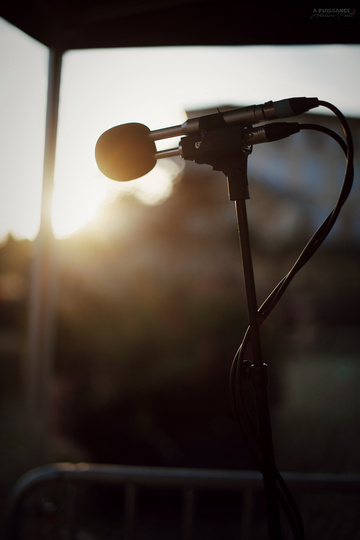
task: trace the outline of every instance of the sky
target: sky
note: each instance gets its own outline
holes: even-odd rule
[[[181,167],[181,161],[161,160],[149,174],[138,180],[121,184],[105,178],[97,168],[94,156],[95,144],[101,133],[112,126],[129,122],[141,122],[152,130],[179,124],[186,120],[185,111],[227,105],[237,107],[297,96],[317,97],[335,104],[345,115],[360,117],[360,46],[333,45],[329,46],[279,46],[116,49],[66,52],[63,59],[53,210],[53,228],[57,238],[70,235],[95,219],[111,198],[130,191],[147,204],[158,203],[171,192],[172,179]],[[18,238],[35,238],[39,228],[46,103],[48,52],[47,48],[0,19],[0,152],[0,241],[4,241],[9,233]],[[158,144],[158,148],[176,146],[177,140]]]

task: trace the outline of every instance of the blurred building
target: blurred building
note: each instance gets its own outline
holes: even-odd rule
[[[56,242],[58,265],[58,298],[55,363],[51,380],[51,436],[56,438],[56,456],[61,438],[65,443],[61,447],[68,460],[80,454],[86,459],[127,463],[235,467],[250,466],[243,448],[239,449],[228,398],[228,376],[230,364],[247,325],[246,307],[234,204],[229,201],[225,176],[206,167],[188,162],[167,201],[155,206],[144,205],[133,198],[120,198],[108,206],[102,227]],[[359,283],[359,165],[356,161],[354,187],[329,238],[297,276],[263,328],[266,358],[272,367],[272,401],[281,465],[300,470],[354,470],[360,467],[354,427],[360,415],[355,381],[360,381],[358,365],[360,288]],[[335,205],[346,166],[341,149],[326,135],[305,130],[285,140],[254,147],[248,163],[250,197],[248,209],[259,303],[289,270],[313,232]],[[23,387],[22,338],[24,334],[30,249],[12,240],[2,247],[1,288],[2,382],[12,395],[13,385]],[[326,115],[306,115],[306,122],[316,122],[338,131],[337,121]],[[360,120],[350,119],[356,149],[360,139]],[[330,439],[340,434],[344,445],[331,451]],[[10,380],[11,369],[20,375],[16,381]],[[19,351],[10,358],[4,347]],[[334,416],[333,395],[339,405]],[[348,464],[342,461],[347,452]]]

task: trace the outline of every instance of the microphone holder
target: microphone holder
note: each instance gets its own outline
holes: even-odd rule
[[[263,480],[268,526],[269,540],[281,540],[281,524],[280,519],[278,489],[275,474],[273,445],[271,423],[268,399],[268,365],[263,362],[255,283],[249,232],[246,205],[246,200],[250,198],[248,189],[247,168],[247,160],[252,148],[245,145],[243,134],[248,124],[239,124],[229,127],[219,113],[211,118],[209,126],[209,117],[204,117],[198,133],[181,139],[182,157],[200,164],[210,164],[214,170],[223,172],[227,176],[228,183],[229,199],[235,202],[241,251],[249,322],[250,339],[253,353],[252,363],[248,372],[253,384],[258,433],[261,449],[261,469]]]

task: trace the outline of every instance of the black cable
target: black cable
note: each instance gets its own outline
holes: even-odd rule
[[[326,134],[333,138],[341,147],[345,155],[347,154],[347,145],[345,142],[337,133],[330,129],[324,126],[316,124],[310,123],[302,123],[300,124],[299,125],[301,130],[307,129],[321,132]]]
[[[340,145],[346,156],[347,165],[342,187],[336,204],[332,211],[310,239],[286,276],[281,280],[258,310],[259,324],[263,322],[274,308],[297,273],[313,255],[328,235],[337,219],[339,213],[351,190],[353,181],[353,158],[354,152],[351,131],[343,114],[333,105],[325,101],[319,101],[319,105],[329,108],[339,119],[346,139],[346,143],[339,135],[328,128],[315,124],[300,124],[300,129],[310,129],[322,132],[330,136]],[[249,344],[250,330],[248,326],[242,342],[234,358],[230,372],[230,393],[234,414],[243,435],[245,441],[261,472],[261,460],[258,451],[248,435],[244,420],[245,415],[253,436],[259,447],[258,434],[250,415],[241,388],[241,384],[244,379],[244,373],[246,364],[244,360],[245,353]],[[287,516],[295,538],[304,539],[304,532],[301,517],[295,502],[279,472],[273,463],[274,471],[278,483],[279,499]]]
[[[284,480],[274,463],[272,463],[273,471],[276,478],[278,491],[278,496],[293,532],[295,540],[303,540],[305,536],[301,516],[295,501]],[[233,394],[233,402],[234,414],[243,435],[244,440],[249,449],[251,454],[261,473],[263,473],[261,459],[259,453],[254,447],[248,436],[241,413],[236,399]],[[240,397],[243,409],[246,413],[253,436],[257,441],[259,447],[260,445],[259,436],[248,412],[243,393],[240,391]],[[231,377],[234,387],[233,391],[236,395],[236,381],[237,377],[233,373]],[[232,367],[237,372],[243,365],[239,362],[235,362]],[[247,333],[250,331],[248,327]],[[242,382],[240,377],[240,384]]]
[[[346,152],[347,166],[343,184],[338,200],[332,211],[317,230],[305,247],[289,272],[278,284],[269,296],[258,310],[260,323],[263,322],[275,306],[296,274],[313,255],[328,235],[332,228],[338,216],[340,211],[348,196],[351,190],[353,179],[353,146],[351,132],[344,117],[346,129],[345,133],[347,141],[347,148]],[[334,137],[343,149],[344,142],[333,132],[324,127],[323,131]],[[309,129],[310,124],[305,124],[303,129]]]
[[[334,222],[334,217],[337,217],[338,211],[336,211],[340,202],[341,206],[345,200],[345,196],[339,198],[338,203],[334,210],[328,217],[309,242],[291,270],[275,288],[269,297],[259,309],[260,322],[263,322],[270,312],[275,306],[293,277],[310,257],[320,244],[327,235]],[[339,143],[343,149],[346,148],[345,144],[339,136],[327,128],[317,125],[305,124],[301,127],[304,129],[315,129],[331,135]],[[243,351],[247,344],[249,336],[247,331],[244,337],[244,340],[241,348]],[[349,129],[346,130],[345,134],[351,138],[351,134]],[[346,194],[346,189],[342,191],[342,195]],[[344,183],[344,189],[348,185]]]

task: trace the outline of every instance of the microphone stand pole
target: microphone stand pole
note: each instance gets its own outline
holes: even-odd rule
[[[250,241],[246,205],[246,201],[249,197],[246,172],[247,160],[247,155],[243,150],[238,150],[238,156],[232,165],[227,164],[225,174],[227,175],[230,201],[234,199],[237,217],[239,237],[242,259],[250,332],[250,339],[252,347],[253,359],[249,372],[253,386],[257,419],[258,432],[261,450],[261,461],[268,525],[269,540],[282,540],[279,508],[278,491],[274,469],[274,458],[272,432],[268,398],[268,365],[263,362],[260,331],[260,325],[257,310],[257,300]]]
[[[246,208],[246,201],[249,197],[247,174],[247,160],[252,148],[244,147],[243,137],[245,125],[240,124],[231,127],[226,124],[220,113],[211,118],[205,117],[200,120],[200,133],[181,139],[182,156],[199,164],[207,164],[212,165],[213,169],[224,173],[228,181],[229,199],[235,202],[243,267],[250,331],[250,337],[253,353],[253,361],[249,371],[254,390],[254,395],[257,419],[258,434],[261,450],[261,470],[263,478],[268,525],[269,540],[281,540],[282,536],[279,509],[278,489],[275,474],[272,434],[267,390],[268,384],[267,364],[263,363],[254,274]]]
[[[245,200],[235,200],[241,250],[249,320],[250,333],[253,355],[253,361],[249,371],[254,390],[255,404],[256,408],[259,440],[260,440],[262,469],[268,524],[269,540],[281,540],[281,526],[279,512],[278,490],[274,473],[274,457],[271,424],[267,392],[268,380],[267,364],[263,362],[259,324],[257,313],[256,295],[248,226]]]

